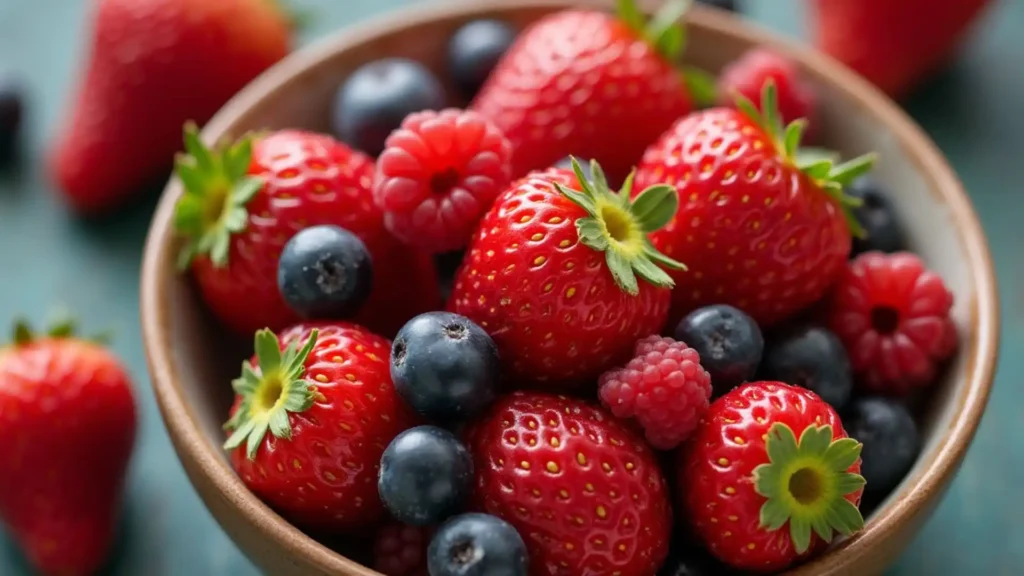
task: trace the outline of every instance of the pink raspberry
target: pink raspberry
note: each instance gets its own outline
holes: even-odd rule
[[[938,275],[928,270],[916,255],[906,252],[888,254],[872,251],[859,256],[848,264],[834,291],[829,323],[832,330],[844,343],[859,385],[869,392],[902,396],[915,388],[928,385],[934,381],[938,364],[950,356],[957,347],[957,332],[950,315],[954,297]]]
[[[773,80],[777,89],[777,101],[778,109],[784,123],[788,123],[801,118],[806,119],[811,127],[814,123],[816,96],[810,85],[803,80],[796,64],[781,54],[765,48],[754,48],[724,68],[718,79],[717,93],[723,105],[732,106],[735,101],[735,93],[739,93],[758,106],[761,101],[762,88],[769,79]],[[804,137],[808,137],[812,134],[807,131]]]
[[[374,201],[384,211],[385,225],[392,234],[405,243],[432,253],[452,251],[465,247],[478,222],[487,211],[495,198],[511,181],[511,144],[499,129],[476,112],[453,109],[439,111],[422,111],[407,116],[400,127],[389,136],[377,164],[378,176],[374,191]]]
[[[648,442],[657,449],[668,450],[687,439],[708,407],[712,389],[710,375],[701,367],[698,353],[684,343],[654,335],[640,340],[636,343],[634,357],[624,368],[611,370],[601,376],[599,382],[599,395],[601,402],[618,418],[634,418],[643,429]]]
[[[392,522],[381,527],[376,536],[374,544],[374,569],[386,576],[428,576],[426,555],[433,529],[402,524],[397,522]]]

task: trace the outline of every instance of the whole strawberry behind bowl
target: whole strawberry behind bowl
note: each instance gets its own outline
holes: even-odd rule
[[[155,394],[185,469],[210,510],[236,542],[268,574],[378,575],[366,566],[391,566],[394,574],[445,567],[445,548],[475,533],[471,543],[533,574],[648,574],[698,562],[684,553],[701,546],[745,569],[790,566],[790,574],[880,574],[920,528],[956,471],[983,412],[996,360],[998,299],[987,244],[963,189],[934,146],[908,118],[867,83],[826,58],[699,5],[688,12],[685,37],[628,14],[623,29],[600,13],[585,17],[595,36],[573,57],[635,52],[644,67],[685,46],[687,114],[706,99],[713,86],[693,68],[715,74],[753,48],[771,49],[794,61],[801,88],[815,91],[814,141],[845,158],[877,153],[872,179],[888,193],[912,256],[865,253],[850,265],[832,257],[851,226],[877,203],[846,202],[878,192],[790,150],[793,143],[767,113],[707,112],[700,121],[665,123],[644,148],[617,153],[584,141],[516,160],[516,146],[540,146],[532,130],[516,131],[516,108],[530,98],[503,100],[498,81],[472,103],[449,69],[449,39],[466,23],[481,20],[475,41],[492,56],[536,32],[530,25],[569,7],[589,4],[556,0],[505,0],[419,9],[342,32],[290,57],[239,93],[200,133],[204,144],[237,143],[219,150],[211,180],[201,151],[182,158],[193,208],[182,208],[183,187],[177,178],[168,186],[152,226],[142,271],[142,325]],[[325,286],[301,283],[301,267],[278,268],[288,285],[307,289],[274,296],[273,260],[301,263],[318,237],[337,249],[339,273],[357,285],[346,293],[375,296],[357,321],[379,332],[286,312]],[[695,305],[730,304],[763,322],[740,378],[804,385],[820,394],[787,391],[776,382],[720,390],[724,365],[712,359],[715,331],[743,314],[727,306],[687,314]],[[458,376],[477,399],[496,396],[494,369],[508,386],[534,388],[466,406],[475,421],[464,444],[401,406],[402,399],[431,417],[456,398],[429,386],[438,373]],[[596,155],[600,166],[639,166],[634,186],[561,169],[538,172],[509,184],[493,169],[503,150],[493,128],[508,138],[514,166]],[[341,100],[362,108],[345,144],[292,134],[299,141],[272,155],[245,136],[288,130],[330,134],[339,85],[352,78]],[[447,310],[466,316],[422,315],[395,336],[393,324],[442,307],[433,273],[417,271],[433,251],[459,245],[467,250]],[[587,119],[572,116],[571,96],[597,73],[554,79],[536,100],[535,119],[560,130]],[[385,142],[387,195],[359,176],[403,117],[424,107],[472,106],[411,128]],[[677,367],[687,401],[668,412],[639,398],[669,381],[643,381],[651,365]],[[818,283],[836,283],[817,331],[790,332],[783,311],[820,298]],[[422,527],[392,544],[402,562],[381,562],[371,552],[378,526],[394,526],[391,516]],[[459,482],[444,483],[444,499],[410,508],[419,475],[461,469]],[[640,89],[601,79],[601,105],[610,107],[596,131],[614,135],[614,98]],[[493,227],[418,246],[416,230],[463,230],[468,219]],[[642,315],[608,312],[618,290],[652,302]],[[427,349],[480,359],[470,371],[431,362]],[[811,267],[787,250],[808,251],[810,228],[828,258]],[[316,210],[324,193],[342,185],[349,210]],[[383,452],[389,469],[421,470],[400,478],[381,474],[380,502],[371,486]],[[870,212],[863,225],[884,235],[892,220]],[[380,368],[388,362],[385,338],[410,372]],[[885,395],[917,394],[913,416]],[[674,200],[681,207],[670,224],[653,208]],[[692,534],[683,546],[669,540],[670,522]],[[819,398],[849,398],[851,377],[856,398],[834,410]],[[831,193],[834,203],[793,201],[796,196]],[[734,146],[778,155],[730,157]],[[467,495],[465,471],[471,456],[476,473]],[[792,188],[763,187],[787,173]],[[719,439],[687,450],[686,437]],[[264,303],[245,314],[246,291]],[[472,134],[493,134],[475,153]],[[805,163],[804,176],[775,159]],[[550,395],[582,395],[590,407]],[[843,437],[892,439],[861,445]],[[184,245],[194,270],[179,267]],[[871,494],[872,480],[896,487]],[[255,341],[247,323],[267,326]],[[435,456],[408,450],[422,441]],[[310,225],[301,242],[286,236]],[[511,269],[507,294],[498,278]]]

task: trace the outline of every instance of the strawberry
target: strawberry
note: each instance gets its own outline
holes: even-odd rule
[[[505,373],[511,380],[565,387],[592,381],[607,369],[630,358],[635,341],[662,329],[668,310],[672,280],[658,265],[679,268],[681,264],[665,257],[651,246],[646,235],[662,226],[676,210],[677,198],[671,186],[653,186],[629,202],[630,180],[619,193],[611,192],[599,164],[591,162],[592,181],[586,179],[579,164],[573,159],[575,173],[560,169],[535,172],[516,182],[496,200],[478,228],[449,299],[449,310],[472,319],[494,338]]]
[[[382,334],[394,334],[409,317],[437,307],[441,301],[431,258],[406,248],[385,231],[382,212],[374,206],[372,197],[373,163],[368,157],[325,135],[290,129],[255,138],[248,136],[219,152],[211,151],[200,141],[193,124],[185,129],[186,155],[179,156],[176,168],[185,190],[176,207],[175,227],[184,242],[179,263],[183,269],[190,266],[207,304],[220,319],[239,334],[250,334],[264,326],[276,331],[299,320],[297,314],[288,308],[277,287],[277,262],[282,249],[293,234],[307,226],[327,224],[339,225],[362,239],[373,259],[373,292],[354,320]]]
[[[853,69],[893,97],[902,96],[928,75],[943,65],[962,42],[971,25],[976,21],[990,0],[949,0],[938,6],[929,0],[815,0],[810,3],[810,34],[816,47]]]
[[[25,324],[16,326],[14,344],[0,349],[0,470],[0,519],[32,564],[41,574],[87,574],[95,572],[105,561],[114,540],[126,470],[136,437],[137,415],[131,378],[119,360],[96,342],[75,338],[71,324],[56,325],[47,335],[33,335]]]
[[[636,174],[638,188],[664,182],[676,186],[680,199],[679,211],[666,227],[652,234],[651,243],[670,257],[685,257],[689,272],[673,274],[679,288],[674,290],[670,323],[674,323],[685,314],[707,304],[728,304],[744,310],[765,328],[818,301],[844,268],[851,244],[851,230],[860,231],[849,209],[858,202],[843,193],[843,187],[871,168],[873,156],[863,156],[836,166],[827,157],[799,160],[795,158],[804,122],[800,119],[783,128],[777,113],[774,82],[768,82],[763,89],[762,115],[748,99],[738,95],[737,109],[721,107],[699,112],[681,120],[647,150]]]
[[[231,383],[237,395],[225,428],[231,433],[224,446],[229,451],[232,465],[247,486],[267,504],[303,527],[325,530],[357,530],[384,517],[384,508],[377,492],[377,473],[381,456],[391,439],[417,422],[393,388],[388,365],[390,341],[349,323],[309,323],[292,326],[278,335],[264,328],[255,334],[255,355],[242,366],[242,375]]]
[[[515,392],[499,400],[482,419],[472,424],[467,431],[467,446],[473,454],[478,478],[474,497],[477,508],[499,517],[512,524],[527,543],[532,575],[606,575],[653,576],[667,555],[672,525],[672,511],[666,482],[650,448],[641,439],[601,409],[579,400],[539,393]]]
[[[740,569],[761,572],[775,572],[813,554],[833,539],[835,534],[851,535],[864,525],[858,508],[865,480],[859,475],[861,444],[847,437],[836,411],[813,392],[779,382],[760,381],[742,385],[715,401],[678,457],[678,491],[690,526],[714,555],[727,564]]]
[[[676,65],[684,43],[684,30],[677,22],[689,2],[671,0],[649,23],[632,0],[618,0],[618,15],[587,9],[563,10],[541,19],[522,32],[499,63],[472,104],[472,108],[491,119],[513,145],[513,178],[551,165],[568,154],[600,160],[612,182],[621,182],[647,146],[675,120],[691,111],[695,96],[706,101],[708,87],[714,88],[704,73],[694,69],[680,70]]]
[[[49,167],[68,204],[81,213],[94,213],[114,208],[169,167],[180,144],[180,128],[187,119],[205,123],[232,95],[289,52],[291,39],[290,23],[276,2],[262,0],[98,0],[95,10],[89,54],[73,105],[49,152]]]

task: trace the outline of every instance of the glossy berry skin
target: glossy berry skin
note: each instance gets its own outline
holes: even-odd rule
[[[137,413],[131,379],[121,362],[112,353],[95,344],[69,338],[44,338],[0,349],[0,468],[0,521],[36,571],[42,574],[92,574],[102,566],[113,544],[120,511],[125,475],[136,437]]]
[[[413,526],[396,522],[391,522],[381,527],[376,534],[373,547],[374,555],[373,569],[385,576],[428,576],[427,565],[427,549],[434,532],[434,528]]]
[[[365,153],[375,157],[383,151],[387,137],[396,129],[409,114],[425,110],[438,110],[444,107],[447,98],[439,80],[420,63],[404,58],[386,58],[365,64],[354,71],[340,87],[334,101],[332,121],[334,133],[340,140]]]
[[[633,358],[625,367],[607,372],[599,378],[599,399],[617,418],[635,418],[644,431],[645,437],[652,446],[660,450],[669,450],[688,438],[707,409],[711,391],[710,375],[702,368],[697,352],[684,343],[675,341],[670,338],[652,335],[637,342]]]
[[[542,18],[521,33],[473,102],[472,107],[493,121],[513,144],[513,177],[519,177],[531,170],[546,168],[567,154],[594,159],[601,163],[611,182],[620,182],[636,163],[646,146],[671,125],[674,120],[689,113],[692,107],[681,73],[623,21],[614,15],[599,10],[564,10]]]
[[[950,315],[954,297],[939,276],[926,268],[920,258],[908,252],[889,254],[868,251],[851,261],[837,282],[833,295],[829,324],[846,348],[859,386],[865,391],[887,395],[903,395],[934,382],[939,364],[956,350],[958,335]]]
[[[494,125],[476,112],[446,109],[439,112],[431,110],[410,114],[388,138],[383,152],[378,160],[378,174],[374,192],[375,203],[384,211],[386,228],[395,236],[410,246],[433,253],[442,253],[464,248],[481,218],[496,197],[509,184],[511,147],[507,139]]]
[[[80,63],[82,72],[56,136],[47,150],[47,169],[69,206],[82,214],[98,214],[124,204],[153,182],[163,182],[176,152],[181,149],[181,126],[188,120],[204,125],[219,108],[251,81],[290,52],[292,35],[288,19],[275,3],[257,0],[100,0],[93,3],[90,40],[79,53],[89,55]]]
[[[371,294],[353,320],[381,334],[392,335],[410,316],[437,307],[436,276],[430,258],[405,247],[387,233],[381,212],[372,203],[373,163],[369,158],[325,135],[289,130],[274,133],[254,143],[249,175],[261,177],[265,184],[246,205],[248,219],[243,231],[232,234],[226,266],[218,266],[208,256],[198,256],[191,265],[206,304],[221,321],[236,332],[247,336],[261,328],[281,329],[299,320],[300,316],[287,305],[278,288],[277,271],[280,255],[287,241],[301,229],[315,225],[337,225],[358,236],[367,248],[374,263]],[[418,290],[408,291],[408,285],[418,285]]]
[[[784,382],[811,390],[838,411],[842,411],[849,400],[853,389],[853,377],[849,359],[843,344],[834,333],[825,328],[814,326],[804,326],[785,332],[769,344],[764,360],[764,374],[766,378]]]
[[[377,491],[377,478],[382,454],[392,439],[418,421],[393,390],[387,363],[389,341],[356,325],[342,322],[296,324],[278,334],[282,349],[292,342],[306,343],[313,329],[320,331],[315,346],[305,362],[305,378],[316,386],[315,402],[305,412],[288,414],[292,439],[279,439],[268,433],[263,439],[253,460],[248,459],[244,445],[230,452],[230,462],[247,487],[262,500],[292,522],[309,529],[336,531],[360,530],[384,517],[385,511]],[[258,359],[254,356],[250,361],[255,367]],[[232,414],[239,408],[237,399]]]
[[[478,509],[509,521],[524,538],[530,557],[530,575],[539,576],[570,574],[623,574],[653,576],[667,555],[672,526],[672,515],[667,486],[654,455],[642,439],[603,410],[580,400],[532,392],[515,392],[499,400],[483,418],[468,429],[467,438],[478,471],[474,499]]]
[[[732,306],[719,304],[698,308],[684,317],[674,329],[674,338],[685,343],[699,353],[701,366],[710,374],[714,397],[720,396],[744,382],[753,378],[761,361],[764,348],[764,338],[757,323],[745,313]]]
[[[855,400],[844,414],[844,421],[850,436],[863,443],[861,473],[867,481],[865,489],[868,494],[883,498],[902,481],[913,465],[921,450],[921,438],[915,421],[905,406],[892,399],[881,397],[866,397]]]
[[[14,161],[20,136],[24,110],[24,96],[22,87],[13,74],[0,70],[0,168]]]
[[[447,52],[447,65],[450,77],[464,98],[472,99],[476,94],[494,69],[501,58],[512,44],[516,36],[516,30],[509,24],[498,20],[484,19],[472,21],[462,26],[454,33],[449,41]]]
[[[587,214],[557,191],[552,182],[579,189],[573,172],[551,169],[531,174],[512,184],[495,202],[479,226],[448,302],[448,310],[470,318],[491,334],[499,351],[504,375],[512,382],[537,383],[549,388],[567,388],[595,380],[603,371],[627,361],[637,339],[660,331],[668,311],[670,291],[640,281],[638,295],[631,296],[618,287],[606,265],[604,254],[581,243],[574,222]]]
[[[526,546],[522,538],[508,522],[487,514],[468,513],[450,519],[439,528],[428,549],[428,562],[431,576],[528,576],[528,561]]]
[[[764,329],[818,301],[841,272],[849,253],[851,235],[840,206],[778,152],[764,131],[739,111],[715,107],[683,118],[648,149],[637,171],[635,190],[661,181],[676,186],[681,204],[674,220],[651,236],[652,243],[667,255],[684,261],[689,271],[672,273],[679,288],[674,290],[670,323],[697,308],[712,304],[729,304],[746,312]]]
[[[398,333],[392,345],[391,356],[391,375],[399,395],[416,411],[427,418],[444,423],[450,423],[477,415],[498,396],[500,365],[496,346],[490,336],[476,324],[464,317],[446,312],[431,312],[414,317]]]
[[[328,319],[341,319],[350,316],[358,310],[370,294],[373,276],[372,263],[366,247],[357,236],[340,227],[328,225],[322,225],[304,229],[291,238],[285,246],[279,259],[277,278],[279,290],[290,308],[305,318]]]
[[[714,402],[692,439],[678,455],[678,496],[682,499],[687,522],[713,555],[734,568],[757,572],[778,572],[799,560],[813,555],[826,544],[816,534],[812,534],[810,549],[803,555],[797,554],[787,529],[769,531],[760,527],[760,510],[766,499],[756,491],[751,478],[755,467],[769,462],[765,439],[774,423],[786,424],[798,436],[809,426],[831,426],[833,440],[847,437],[837,412],[810,391],[779,382],[759,381],[742,385]],[[859,490],[845,497],[856,506],[862,494]],[[849,472],[859,473],[860,459],[849,467]]]
[[[396,519],[411,525],[425,526],[439,523],[458,511],[463,505],[470,490],[473,474],[473,466],[470,454],[452,433],[438,427],[423,425],[405,431],[398,435],[385,450],[381,459],[378,488],[382,501]]]
[[[725,67],[718,78],[717,92],[720,105],[731,106],[735,103],[735,93],[739,93],[754,103],[760,102],[760,96],[763,86],[768,80],[772,80],[777,88],[777,98],[778,110],[784,122],[788,123],[802,118],[806,120],[809,128],[815,127],[817,97],[811,86],[803,79],[796,63],[780,53],[767,48],[759,47],[752,49]]]
[[[855,216],[865,231],[866,238],[854,238],[851,253],[851,257],[870,251],[879,251],[889,253],[904,251],[907,247],[905,233],[895,208],[881,184],[871,177],[861,177],[854,181],[847,190],[850,195],[861,200],[864,204],[854,209]]]

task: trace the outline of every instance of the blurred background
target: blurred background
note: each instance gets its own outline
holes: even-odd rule
[[[170,445],[149,388],[138,324],[138,276],[143,243],[159,187],[121,211],[100,218],[78,219],[65,206],[44,169],[43,154],[64,118],[89,33],[89,3],[85,0],[0,0],[0,85],[21,91],[24,111],[19,160],[0,172],[0,327],[23,315],[40,322],[56,308],[72,309],[91,330],[110,329],[115,333],[114,348],[135,376],[141,409],[141,426],[130,474],[123,533],[109,575],[247,575],[257,573],[207,513],[187,480]],[[1003,314],[1003,354],[988,412],[949,495],[891,574],[1019,574],[1024,561],[1024,501],[1018,481],[1024,474],[1024,440],[1020,431],[1024,357],[1015,354],[1024,342],[1024,277],[1019,255],[1023,243],[1024,181],[1024,39],[1024,0],[1003,0],[988,7],[947,67],[902,95],[899,102],[936,141],[966,185],[988,235],[998,272]],[[341,27],[420,1],[406,0],[289,0],[291,4],[316,13],[298,39],[300,47]],[[754,0],[738,3],[744,16],[783,34],[810,40],[807,5],[802,0]],[[21,576],[29,573],[14,548],[0,534],[0,576]],[[928,10],[943,11],[945,1],[932,3]]]

